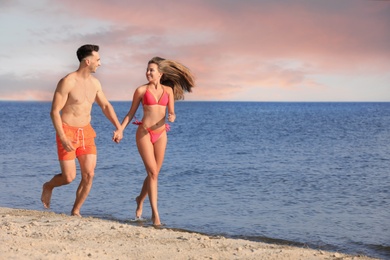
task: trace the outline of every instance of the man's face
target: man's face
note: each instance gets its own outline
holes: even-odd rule
[[[89,63],[88,65],[90,69],[91,73],[95,73],[98,67],[101,65],[100,60],[100,56],[98,52],[93,51],[91,56],[88,57]]]

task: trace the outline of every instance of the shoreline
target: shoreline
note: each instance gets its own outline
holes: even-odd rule
[[[271,260],[276,259],[282,260],[293,259],[320,259],[367,260],[375,258],[359,255],[351,255],[335,252],[306,248],[252,241],[243,239],[227,238],[220,236],[213,236],[187,231],[180,231],[168,228],[156,228],[152,226],[137,226],[112,220],[108,220],[91,217],[78,217],[46,211],[29,210],[0,207],[0,254],[3,259],[267,259]]]

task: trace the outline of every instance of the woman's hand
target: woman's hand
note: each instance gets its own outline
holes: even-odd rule
[[[170,122],[174,122],[176,117],[176,115],[174,114],[168,114],[168,121]]]

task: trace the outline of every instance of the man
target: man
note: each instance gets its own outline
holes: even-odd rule
[[[97,152],[94,140],[96,134],[90,123],[92,106],[95,101],[101,108],[104,114],[116,128],[113,136],[113,140],[118,143],[123,137],[123,132],[120,123],[112,106],[104,95],[100,82],[92,75],[100,65],[99,46],[95,45],[83,45],[77,51],[77,57],[80,62],[79,67],[76,71],[67,75],[59,81],[53,97],[52,106],[50,115],[56,132],[57,147],[59,160],[61,169],[61,173],[56,175],[48,182],[43,185],[41,200],[45,208],[49,208],[53,189],[57,187],[71,183],[76,178],[76,164],[75,159],[77,158],[80,165],[81,175],[81,181],[77,190],[74,204],[71,214],[76,216],[80,216],[80,209],[89,194],[92,184],[97,158]]]

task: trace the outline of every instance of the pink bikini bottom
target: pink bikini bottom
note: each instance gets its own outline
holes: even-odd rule
[[[158,131],[154,130],[149,129],[151,128],[147,128],[145,129],[149,132],[150,138],[151,143],[154,144],[159,138],[164,131],[170,131],[170,126],[169,124],[165,124],[165,128],[161,130]],[[135,121],[133,122],[132,123],[136,125],[142,125],[142,121],[138,121],[135,117]]]

